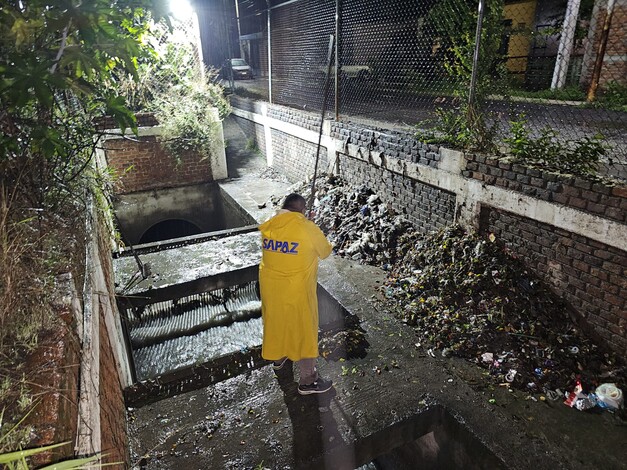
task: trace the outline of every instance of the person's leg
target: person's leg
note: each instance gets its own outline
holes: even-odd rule
[[[319,375],[316,368],[316,358],[307,358],[305,359],[301,359],[298,363],[300,371],[300,376],[298,389],[298,393],[301,395],[317,394],[326,392],[332,388],[332,382],[329,380],[322,379]]]
[[[307,385],[311,384],[317,380],[318,374],[316,368],[316,358],[304,358],[297,362],[299,367],[300,373],[299,385]]]
[[[285,364],[286,364],[289,359],[286,357],[284,357],[278,360],[274,361],[273,362],[273,366],[272,366],[275,371],[281,370]]]

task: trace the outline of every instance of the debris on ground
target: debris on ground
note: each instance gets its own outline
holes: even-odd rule
[[[319,345],[320,355],[330,361],[335,361],[366,357],[369,344],[365,330],[360,325],[359,319],[356,315],[346,314],[341,325],[332,328],[327,327],[320,332]]]
[[[414,328],[420,346],[448,357],[453,355],[467,359],[486,369],[493,380],[503,386],[523,390],[531,394],[541,393],[553,400],[565,400],[578,383],[586,396],[603,384],[612,383],[619,391],[627,386],[627,371],[614,354],[597,345],[577,325],[576,316],[523,262],[507,250],[492,233],[485,237],[465,232],[460,226],[452,226],[431,235],[422,234],[368,187],[352,187],[338,177],[321,177],[317,183],[314,219],[334,245],[336,254],[380,267],[388,272],[388,279],[382,289],[386,299],[401,320]],[[296,190],[308,198],[311,189],[304,185]]]

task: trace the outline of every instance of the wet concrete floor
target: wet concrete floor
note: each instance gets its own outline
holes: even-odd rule
[[[386,309],[385,299],[377,291],[385,276],[381,270],[336,257],[321,262],[319,283],[351,313],[359,316],[368,344],[366,356],[336,362],[319,359],[320,373],[334,382],[335,388],[326,395],[303,397],[296,394],[297,380],[290,367],[275,374],[270,366],[262,364],[218,383],[129,410],[129,433],[134,468],[177,469],[355,469],[379,458],[367,468],[511,468],[516,469],[627,468],[627,426],[610,412],[582,412],[566,407],[561,400],[553,402],[494,385],[480,368],[461,360],[434,355],[417,346],[413,330],[395,319]],[[272,186],[257,177],[264,163],[256,154],[245,155],[245,138],[231,120],[226,120],[227,158],[237,167],[237,175],[222,187],[259,220],[268,213],[259,213],[258,203],[270,197],[269,191],[285,192],[287,184]],[[405,450],[390,454],[393,449],[405,444]]]

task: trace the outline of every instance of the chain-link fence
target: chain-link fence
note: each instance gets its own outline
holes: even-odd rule
[[[232,22],[239,28],[239,53],[268,81],[266,100],[301,109],[320,110],[323,103],[330,37],[336,38],[331,61],[327,109],[337,117],[365,118],[414,126],[425,140],[440,141],[460,147],[520,151],[541,148],[557,153],[576,149],[577,158],[600,159],[599,173],[627,180],[627,4],[621,0],[517,1],[489,0],[297,0],[287,1],[235,0]]]

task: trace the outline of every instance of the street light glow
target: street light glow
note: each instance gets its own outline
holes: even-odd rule
[[[194,13],[193,9],[188,0],[170,0],[170,11],[173,16],[178,19],[181,20],[190,18]]]

